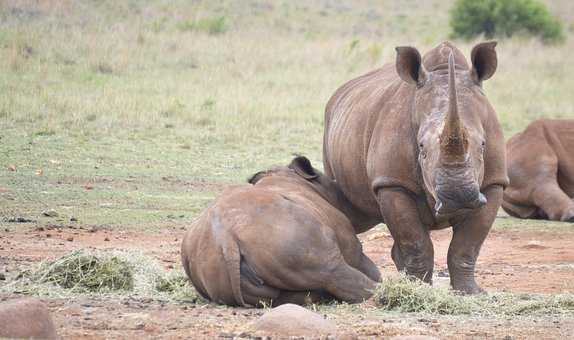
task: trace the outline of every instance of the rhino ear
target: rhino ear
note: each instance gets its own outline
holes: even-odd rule
[[[247,182],[250,184],[255,184],[263,177],[267,174],[267,171],[259,171],[247,179]]]
[[[312,166],[310,160],[303,156],[296,156],[291,162],[288,167],[296,172],[300,176],[308,180],[316,179],[319,175]]]
[[[484,80],[489,79],[495,72],[497,68],[497,54],[495,50],[497,44],[496,40],[487,42],[480,43],[473,47],[471,53],[472,71],[472,75],[475,81],[479,84]]]
[[[422,59],[420,53],[416,48],[408,46],[402,46],[395,49],[397,53],[396,58],[396,70],[401,79],[405,82],[422,86],[426,79],[426,72],[422,63]]]

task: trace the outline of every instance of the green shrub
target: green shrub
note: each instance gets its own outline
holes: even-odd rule
[[[501,37],[509,37],[517,33],[528,34],[538,36],[545,42],[561,42],[564,38],[561,22],[552,16],[544,5],[536,0],[457,0],[450,13],[450,24],[453,36],[468,39],[484,34],[486,38]]]
[[[212,35],[220,34],[227,31],[227,26],[225,16],[218,16],[220,17],[207,18],[203,18],[196,20],[188,20],[177,23],[177,28],[181,31],[201,31],[206,32]]]

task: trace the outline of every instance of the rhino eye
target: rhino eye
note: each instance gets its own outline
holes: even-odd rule
[[[425,148],[424,147],[423,143],[419,143],[419,148],[421,149]]]

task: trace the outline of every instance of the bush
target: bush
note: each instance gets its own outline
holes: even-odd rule
[[[501,37],[509,37],[517,33],[525,33],[541,37],[544,42],[561,42],[564,38],[561,23],[549,13],[545,6],[536,0],[457,0],[450,14],[450,23],[454,37],[460,37],[466,39],[471,39],[483,33],[486,38]]]

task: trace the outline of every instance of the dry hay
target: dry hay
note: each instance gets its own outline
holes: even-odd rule
[[[404,275],[386,277],[376,289],[374,298],[378,307],[384,310],[393,311],[448,315],[456,315],[469,314],[486,316],[515,315],[523,315],[574,314],[574,294],[569,293],[552,295],[538,294],[492,293],[487,293],[468,296],[459,294],[447,288],[430,286],[418,280],[414,280]]]
[[[0,288],[0,292],[21,293],[51,297],[63,297],[76,294],[104,294],[152,297],[167,299],[184,300],[194,302],[198,301],[199,297],[182,272],[174,271],[167,272],[154,260],[139,252],[114,250],[110,251],[91,251],[80,249],[51,260],[47,260],[23,271],[11,282]]]

